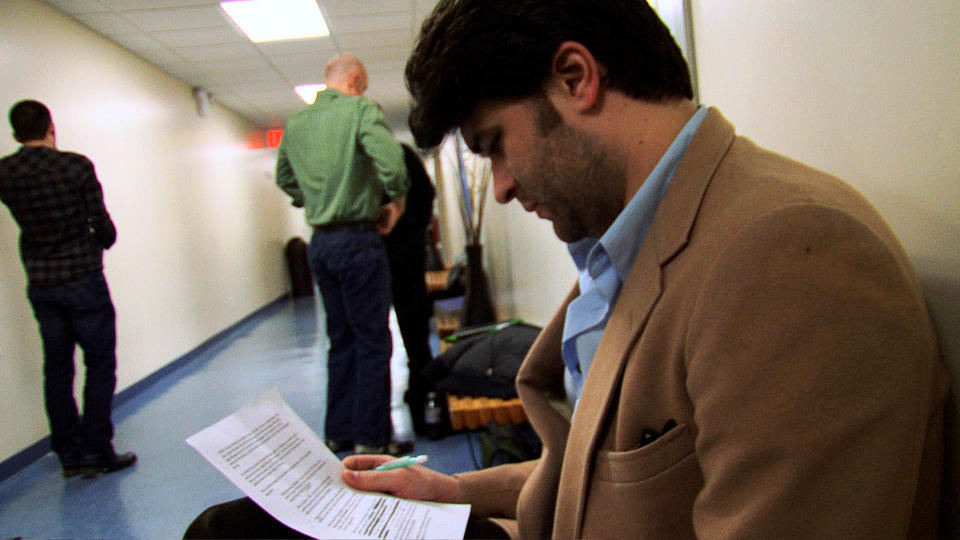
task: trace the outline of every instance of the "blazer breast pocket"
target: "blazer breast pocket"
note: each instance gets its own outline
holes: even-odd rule
[[[626,482],[644,481],[672,467],[694,452],[694,440],[691,428],[686,424],[679,424],[649,443],[626,451],[599,451],[595,463],[594,478],[601,481]]]
[[[581,537],[615,537],[630,538],[653,537],[682,537],[693,536],[692,519],[690,504],[702,486],[702,476],[694,450],[694,439],[690,425],[680,424],[647,445],[625,451],[601,451],[597,455],[590,481]]]

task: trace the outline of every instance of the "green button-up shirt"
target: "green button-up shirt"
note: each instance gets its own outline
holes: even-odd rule
[[[403,159],[403,150],[390,129],[385,117],[374,101],[361,96],[348,96],[331,88],[319,93],[314,103],[297,112],[288,120],[279,151],[276,173],[276,184],[293,198],[293,205],[305,207],[305,218],[310,225],[369,220],[376,220],[385,193],[390,200],[404,196],[409,188],[409,181]]]

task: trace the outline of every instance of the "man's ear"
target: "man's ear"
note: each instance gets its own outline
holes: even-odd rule
[[[582,44],[572,41],[566,41],[559,45],[552,60],[547,90],[560,98],[572,100],[576,110],[585,111],[594,107],[599,99],[604,68],[596,60],[590,51]]]
[[[361,95],[364,93],[361,87],[362,81],[362,73],[355,71],[348,76],[347,85],[351,92],[355,95]]]

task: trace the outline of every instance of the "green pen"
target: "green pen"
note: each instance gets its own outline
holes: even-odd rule
[[[408,467],[415,465],[427,463],[428,455],[420,455],[418,456],[407,456],[388,461],[373,469],[375,471],[383,471]]]
[[[514,318],[504,322],[493,324],[475,326],[462,329],[444,338],[443,341],[450,343],[454,343],[462,339],[485,333],[493,333],[513,325],[522,323],[524,321],[520,318]]]

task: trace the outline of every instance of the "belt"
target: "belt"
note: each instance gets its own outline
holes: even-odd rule
[[[372,231],[376,229],[376,223],[372,221],[353,221],[349,222],[330,223],[319,225],[314,225],[313,228],[315,232],[321,232],[325,233],[334,232],[359,232]]]

